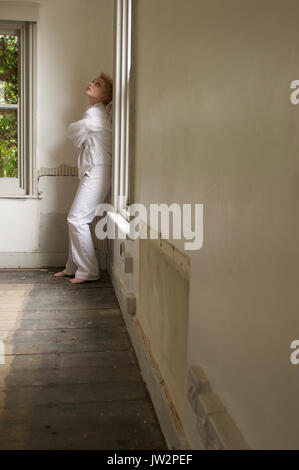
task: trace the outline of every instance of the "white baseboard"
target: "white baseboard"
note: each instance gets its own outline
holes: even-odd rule
[[[67,261],[68,255],[68,251],[51,250],[47,251],[25,252],[0,252],[0,268],[40,268],[63,267],[65,266]],[[99,264],[100,270],[106,270],[106,253],[102,250],[95,247],[96,252]]]
[[[0,252],[0,268],[34,268],[53,267],[57,267],[64,266],[67,260],[67,255],[68,255],[66,251],[37,251],[35,252]]]
[[[124,304],[125,293],[122,292],[123,284],[113,265],[110,265],[109,271],[114,289],[119,302],[124,319],[127,328],[141,369],[141,373],[150,395],[166,442],[169,449],[183,450],[192,448],[181,428],[181,423],[178,422],[177,418],[173,412],[173,404],[170,403],[162,385],[164,380],[159,374],[153,363],[151,358],[147,351],[140,334],[135,316],[127,313]]]

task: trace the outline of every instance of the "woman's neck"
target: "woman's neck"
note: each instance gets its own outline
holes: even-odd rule
[[[90,105],[103,104],[104,106],[104,103],[100,101],[96,101],[91,98],[89,100]]]

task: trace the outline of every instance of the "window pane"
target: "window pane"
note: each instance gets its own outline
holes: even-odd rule
[[[16,35],[4,34],[0,34],[0,104],[18,104],[18,67],[19,45],[19,37]]]
[[[18,135],[17,120],[17,110],[5,110],[1,109],[0,112],[0,177],[18,177],[18,144],[17,139]]]

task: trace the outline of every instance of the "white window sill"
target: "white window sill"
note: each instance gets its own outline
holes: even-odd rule
[[[109,217],[113,223],[117,226],[119,231],[120,231],[121,237],[123,239],[128,239],[129,229],[129,224],[127,220],[118,212],[112,212],[108,211],[107,213],[107,217]]]
[[[130,226],[130,221],[127,220],[120,212],[116,212],[108,211],[107,214],[107,218],[109,218],[114,225],[118,228],[118,238],[121,239],[131,240],[135,240],[135,238],[131,238],[130,233],[131,233]],[[144,234],[147,229],[147,226],[144,221],[140,220],[139,223],[142,228]]]
[[[132,217],[133,218],[129,213],[127,206],[126,208],[119,208],[118,212],[128,223]]]

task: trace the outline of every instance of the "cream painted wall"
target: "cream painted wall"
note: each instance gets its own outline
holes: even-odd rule
[[[69,123],[80,118],[88,105],[85,89],[91,79],[102,71],[112,74],[112,49],[113,31],[112,12],[113,2],[109,0],[44,0],[40,6],[38,69],[38,102],[39,106],[38,119],[38,143],[40,166],[56,166],[62,162],[72,165],[77,165],[77,155],[72,143],[65,138],[65,133]]]
[[[1,226],[0,247],[0,258],[1,256],[1,252],[31,252],[35,251],[38,244],[38,232],[35,228],[39,226],[39,200],[20,200],[16,201],[8,199],[1,200],[0,209]],[[10,215],[14,214],[13,220]],[[28,224],[28,220],[30,220],[30,224]],[[7,220],[7,223],[2,222]]]
[[[37,169],[44,167],[56,167],[62,163],[77,166],[77,150],[65,135],[67,127],[70,123],[81,118],[88,105],[88,101],[85,92],[88,82],[102,71],[112,74],[113,20],[113,0],[40,0],[39,5],[37,64]],[[13,266],[14,252],[49,252],[48,263],[64,262],[67,255],[66,248],[68,240],[66,217],[78,181],[76,177],[72,178],[42,177],[39,188],[43,191],[42,200],[32,201],[8,201],[0,198],[0,213],[2,230],[0,236],[0,266],[8,265],[6,253],[11,253],[9,266]],[[25,238],[12,245],[11,233],[20,233],[23,229],[26,214],[26,227],[30,227]],[[39,265],[39,259],[36,255],[33,260],[27,257],[23,259],[24,266]],[[40,222],[37,224],[36,213],[37,208]],[[62,256],[58,258],[53,254],[62,252]],[[26,212],[21,211],[26,205]],[[16,262],[20,264],[20,256]],[[20,210],[23,216],[19,217]]]
[[[299,108],[290,103],[290,82],[299,78],[299,36],[298,22],[299,6],[298,1],[220,0],[138,0],[137,12],[136,68],[136,201],[147,204],[154,202],[204,203],[204,244],[201,250],[188,253],[191,257],[190,300],[188,346],[188,365],[200,365],[205,370],[213,389],[220,397],[251,448],[298,448],[299,382],[299,368],[290,364],[290,342],[299,335],[299,297],[298,293],[299,229],[298,213],[299,205]],[[198,445],[189,410],[183,418],[187,434],[194,447]],[[173,241],[179,249],[183,248],[183,241]]]

